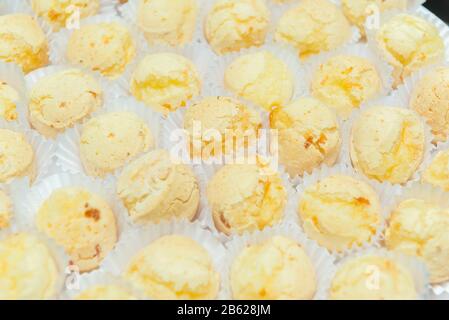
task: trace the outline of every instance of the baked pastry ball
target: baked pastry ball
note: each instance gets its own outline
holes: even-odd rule
[[[214,51],[218,54],[222,54],[239,51],[242,49],[262,45],[265,41],[270,22],[270,13],[264,1],[265,0],[218,0],[213,7],[207,16],[204,25],[205,36]]]
[[[350,22],[358,27],[363,37],[367,36],[366,35],[365,24],[366,20],[369,16],[378,12],[382,13],[386,11],[396,9],[405,10],[407,7],[407,0],[342,0],[342,6],[343,12],[346,17]],[[376,8],[376,12],[373,11],[372,8]]]
[[[160,238],[152,242],[132,258],[123,276],[139,289],[147,296],[152,299],[171,300],[209,300],[217,298],[218,293],[220,286],[220,276],[214,268],[212,260],[208,252],[197,242],[187,237],[178,235],[169,235]]]
[[[24,134],[6,129],[0,129],[0,143],[1,157],[2,161],[0,163],[0,183],[5,183],[14,178],[18,178],[28,176],[32,182],[36,175],[35,156],[34,151],[31,145],[27,140]]]
[[[333,300],[410,300],[417,299],[418,295],[413,276],[411,272],[403,265],[393,259],[373,254],[369,254],[364,256],[353,258],[349,260],[339,267],[331,283],[329,294],[329,298]]]
[[[8,236],[0,241],[0,259],[1,263],[0,274],[0,300],[41,300],[54,298],[57,293],[57,286],[59,274],[58,266],[52,253],[45,243],[33,235],[25,233],[19,233]]]
[[[281,236],[276,236],[266,240],[259,244],[249,245],[240,253],[232,264],[230,274],[230,282],[233,298],[239,300],[289,300],[312,299],[316,291],[317,283],[314,267],[309,257],[300,244],[288,238]]]
[[[29,96],[29,112],[28,117],[31,124],[37,131],[46,137],[53,138],[62,133],[67,129],[82,121],[92,113],[102,106],[103,102],[103,91],[97,80],[91,76],[78,69],[66,69],[44,77],[38,80],[31,89]]]
[[[441,67],[425,75],[417,84],[413,90],[410,101],[410,107],[424,117],[431,128],[434,136],[434,142],[447,141],[449,134],[449,67]]]
[[[219,231],[229,235],[233,233],[241,234],[247,231],[252,231],[261,230],[267,227],[272,226],[280,222],[283,217],[285,208],[287,201],[287,192],[279,173],[269,175],[263,172],[263,167],[259,164],[231,164],[223,166],[213,177],[207,187],[207,198],[211,209],[214,222],[216,227]]]
[[[137,12],[137,24],[144,33],[147,42],[151,45],[163,45],[180,46],[192,41],[194,32],[196,27],[196,23],[198,8],[197,0],[139,0]]]
[[[92,287],[85,290],[75,297],[76,300],[137,300],[137,297],[136,297],[126,289],[117,285],[110,284],[112,285],[97,285]]]
[[[188,101],[200,94],[202,83],[196,67],[190,60],[181,55],[170,53],[159,53],[148,55],[138,64],[132,76],[130,83],[130,92],[135,98],[165,115],[181,107],[185,107]]]
[[[370,242],[383,222],[379,197],[370,185],[347,175],[337,174],[325,178],[307,188],[300,197],[298,212],[304,230],[309,237],[327,249],[340,252]]]
[[[260,114],[254,109],[243,104],[236,99],[225,97],[208,97],[193,105],[187,109],[184,118],[184,129],[189,133],[189,150],[192,157],[201,157],[201,159],[207,159],[224,154],[232,154],[241,148],[245,148],[256,142],[259,132],[262,127],[262,122]],[[207,136],[213,129],[218,135]]]
[[[373,98],[380,93],[382,86],[382,81],[378,72],[374,64],[368,59],[352,55],[338,55],[329,59],[318,67],[315,71],[311,83],[311,95],[337,110],[338,115],[345,119],[349,118],[350,114],[354,109],[359,108],[362,103]]]
[[[449,209],[442,207],[435,203],[419,199],[409,199],[400,203],[392,213],[389,221],[389,225],[385,234],[385,242],[388,249],[395,250],[422,258],[426,264],[429,270],[431,283],[440,283],[449,280],[449,266],[447,262],[449,259]]]
[[[130,217],[135,221],[141,223],[158,223],[164,220],[175,219],[184,219],[193,220],[197,214],[200,198],[198,182],[192,170],[186,165],[172,160],[168,151],[159,149],[150,152],[133,161],[124,168],[118,180],[116,190],[118,195],[121,199],[128,210]]]
[[[36,224],[39,230],[55,240],[58,244],[62,246],[71,259],[70,263],[79,267],[80,272],[87,272],[97,268],[104,258],[113,248],[117,240],[117,235],[118,231],[114,214],[107,202],[99,196],[81,188],[75,187],[65,187],[55,190],[43,203],[37,213],[36,220]]]
[[[449,150],[438,151],[434,157],[431,162],[425,170],[422,176],[422,181],[430,184],[436,187],[439,187],[446,191],[449,191]]]
[[[100,0],[31,0],[31,5],[34,12],[40,17],[41,17],[53,27],[53,30],[58,31],[59,29],[67,27],[67,23],[72,19],[79,16],[79,18],[85,18],[97,14],[100,8]]]
[[[387,181],[394,184],[401,184],[405,183],[413,176],[423,159],[425,148],[425,135],[423,122],[417,114],[407,109],[391,107],[378,106],[367,109],[353,125],[350,141],[350,153],[353,166],[368,177],[382,182]]]
[[[80,137],[80,157],[87,175],[103,177],[121,167],[140,154],[154,147],[154,140],[152,132],[144,121],[135,114],[131,112],[111,112],[91,119],[83,126]]]
[[[279,155],[280,161],[284,166],[291,177],[301,176],[305,173],[310,173],[316,168],[324,164],[331,166],[335,163],[339,156],[342,139],[337,118],[335,113],[319,101],[312,98],[301,98],[284,107],[280,107],[272,111],[270,115],[270,128],[278,130]]]
[[[254,103],[267,111],[271,111],[273,107],[287,104],[292,98],[294,91],[294,81],[293,76],[287,65],[281,60],[266,50],[261,52],[245,54],[233,61],[226,69],[224,77],[225,87],[238,96]]]
[[[0,16],[0,39],[2,39],[0,49],[0,60],[18,64],[22,68],[25,73],[29,72],[49,64],[48,49],[48,42],[46,36],[41,28],[34,18],[25,14],[10,14]]]
[[[4,191],[0,190],[0,231],[9,227],[12,213],[12,203],[10,198]]]
[[[17,103],[19,100],[19,95],[17,91],[11,86],[4,82],[0,80],[0,117],[8,121],[13,121],[17,120],[18,116],[17,109]]]
[[[401,84],[405,78],[415,71],[425,66],[440,62],[444,59],[444,43],[436,27],[422,18],[416,16],[405,14],[399,14],[383,25],[378,31],[375,38],[379,51],[385,60],[394,67],[393,76],[395,80],[395,85]]]
[[[66,53],[68,61],[71,63],[80,65],[89,69],[99,72],[106,77],[114,79],[120,76],[124,71],[127,66],[134,58],[136,54],[136,47],[132,36],[127,27],[118,22],[100,23],[84,25],[80,29],[76,29],[70,36]]]
[[[305,59],[313,55],[318,54],[324,51],[329,51],[337,48],[349,41],[352,34],[351,26],[339,8],[334,4],[327,0],[301,0],[298,5],[283,14],[276,29],[275,37],[276,41],[283,42],[291,45],[298,50],[301,59]]]

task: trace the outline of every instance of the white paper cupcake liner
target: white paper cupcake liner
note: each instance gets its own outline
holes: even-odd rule
[[[115,13],[108,13],[85,18],[80,21],[80,27],[93,24],[115,22],[120,24],[126,27],[133,38],[136,49],[136,54],[132,61],[126,66],[124,72],[121,74],[125,74],[130,67],[130,64],[139,56],[141,51],[146,49],[146,45],[141,34],[131,26],[127,25],[125,21]],[[52,34],[49,40],[50,48],[50,60],[53,65],[71,65],[66,56],[68,44],[73,31],[68,29],[61,29],[59,32]],[[116,91],[117,95],[124,95],[119,90],[121,89],[117,84],[117,80],[120,76],[111,78],[105,77],[98,71],[91,71],[105,78],[105,80],[111,87],[111,89]]]
[[[27,227],[23,220],[18,213],[18,211],[23,200],[23,195],[29,192],[31,183],[29,177],[24,177],[16,179],[9,184],[4,184],[0,186],[0,190],[1,190],[9,197],[11,204],[11,214],[9,223],[9,227],[8,227],[3,230],[18,230]]]
[[[17,120],[11,122],[18,123],[28,128],[28,123],[26,115],[27,103],[27,94],[24,75],[21,69],[17,64],[11,63],[7,63],[0,61],[0,82],[4,82],[8,85],[12,87],[18,93],[19,97],[18,101],[14,102],[16,103]]]
[[[119,238],[122,233],[126,231],[129,225],[126,212],[120,201],[115,195],[112,184],[108,181],[102,181],[79,174],[60,173],[60,174],[50,176],[32,187],[28,193],[24,192],[20,190],[16,190],[24,199],[20,205],[17,213],[19,218],[25,226],[32,228],[38,228],[35,224],[35,219],[38,212],[44,201],[48,199],[55,190],[66,187],[79,187],[99,196],[108,203],[116,218]]]
[[[58,270],[58,278],[55,284],[55,294],[48,300],[54,300],[59,298],[64,286],[65,279],[67,275],[67,267],[69,259],[65,253],[62,247],[58,245],[51,239],[47,237],[43,234],[32,229],[24,226],[16,226],[9,229],[0,231],[0,241],[1,241],[12,235],[20,233],[24,233],[29,234],[35,237],[44,244],[49,250]]]
[[[0,120],[0,129],[4,129],[13,131],[18,132],[24,134],[27,141],[31,146],[33,150],[34,154],[33,164],[34,168],[33,167],[32,173],[29,177],[31,183],[37,183],[43,179],[48,175],[49,170],[53,164],[54,157],[56,149],[56,146],[53,141],[48,140],[44,138],[36,132],[27,128],[26,126],[15,122],[7,122],[3,120]],[[21,177],[11,178],[7,183],[10,183],[17,178],[23,178]]]
[[[371,62],[377,71],[382,83],[380,90],[375,96],[368,100],[369,101],[375,100],[388,95],[392,91],[393,81],[392,75],[393,69],[389,64],[381,60],[366,44],[360,43],[346,46],[336,50],[311,57],[303,67],[302,82],[304,83],[308,93],[311,94],[311,85],[317,69],[323,64],[333,57],[341,55],[347,55],[354,56],[366,59]]]
[[[241,236],[238,236],[226,244],[227,250],[227,255],[224,263],[225,269],[224,277],[225,293],[227,299],[232,299],[232,291],[230,281],[230,270],[235,259],[241,254],[242,250],[249,246],[261,243],[275,236],[283,236],[296,241],[304,249],[311,261],[315,270],[317,283],[317,288],[314,296],[314,300],[325,300],[330,282],[330,278],[335,272],[335,259],[328,251],[319,246],[313,241],[306,238],[296,226],[290,225],[282,224],[275,227],[266,228],[262,231],[257,231],[251,234],[247,233]]]
[[[128,2],[118,7],[118,11],[125,21],[143,34],[144,32],[140,26],[138,25],[137,16],[139,0],[128,0]],[[202,30],[203,23],[201,17],[203,16],[203,12],[208,4],[209,0],[207,1],[198,0],[198,12],[196,16],[196,24],[194,32],[192,36],[192,40],[180,46],[181,47],[184,45],[193,44],[206,43],[203,35]],[[146,44],[148,42],[144,39]],[[153,46],[152,44],[148,46]]]
[[[235,232],[230,235],[227,235],[217,229],[213,220],[212,209],[209,204],[207,198],[207,187],[209,183],[214,176],[225,165],[211,165],[196,167],[194,169],[199,179],[202,203],[202,208],[198,219],[202,226],[211,231],[221,242],[225,243],[238,236]],[[289,213],[295,208],[294,197],[295,191],[289,180],[289,177],[282,166],[278,166],[277,173],[282,180],[282,183],[286,192],[287,198],[282,218],[275,225],[279,225],[289,220]]]
[[[68,172],[74,174],[80,173],[88,175],[87,174],[84,169],[80,156],[80,139],[83,127],[87,120],[82,123],[77,125],[72,129],[68,130],[62,135],[60,135],[57,141],[56,160],[56,165],[64,172]],[[122,111],[134,113],[145,122],[152,133],[156,148],[160,146],[161,116],[144,105],[129,97],[121,97],[116,99],[112,99],[101,109],[93,113],[91,119],[101,115],[113,112],[120,112]],[[117,177],[123,168],[120,168],[106,176],[110,178]],[[130,159],[127,163],[130,163],[133,159]],[[140,154],[134,159],[141,156],[142,155]]]
[[[429,296],[429,282],[427,269],[423,263],[417,259],[413,257],[401,254],[397,252],[388,251],[384,249],[374,248],[367,248],[366,250],[350,255],[339,261],[335,269],[336,273],[330,276],[330,282],[328,286],[330,288],[333,280],[340,267],[341,267],[347,262],[353,259],[362,257],[368,255],[373,255],[382,257],[393,260],[398,263],[409,271],[413,277],[415,283],[415,287],[418,295],[417,300],[426,300]]]
[[[118,86],[121,88],[121,93],[125,95],[133,95],[130,91],[130,87],[133,74],[137,68],[139,63],[148,55],[159,53],[169,53],[181,55],[186,58],[194,64],[201,80],[201,90],[200,95],[207,96],[214,95],[214,89],[216,85],[213,78],[210,77],[211,72],[216,64],[216,58],[208,48],[201,44],[188,44],[182,47],[156,46],[148,47],[140,52],[138,57],[132,62],[121,77],[117,81]]]
[[[262,46],[243,49],[237,53],[232,53],[222,56],[213,70],[211,74],[211,81],[217,84],[217,89],[227,95],[237,97],[243,100],[248,100],[243,97],[239,97],[232,91],[226,88],[224,81],[224,78],[226,70],[237,58],[250,54],[267,51],[285,63],[292,76],[294,86],[292,96],[290,100],[291,101],[306,94],[307,90],[303,82],[302,75],[304,73],[304,69],[294,49],[282,44],[268,43]],[[264,109],[259,106],[262,110]]]
[[[381,222],[376,228],[376,232],[369,241],[365,242],[360,245],[355,244],[355,245],[340,252],[327,249],[338,259],[361,251],[372,246],[379,247],[383,238],[383,234],[386,224],[386,220],[389,214],[389,209],[394,200],[394,196],[398,194],[400,189],[397,187],[385,182],[381,183],[369,179],[363,175],[356,172],[353,168],[343,163],[333,167],[323,166],[321,168],[314,170],[312,174],[308,174],[304,176],[300,184],[296,187],[296,191],[293,196],[294,209],[288,213],[288,220],[299,227],[303,230],[303,223],[298,211],[298,206],[304,192],[310,187],[333,175],[342,175],[351,177],[367,184],[375,191],[379,198],[381,211],[380,214],[383,220]],[[306,236],[307,235],[305,231],[303,231]]]
[[[441,206],[443,208],[449,208],[449,200],[448,193],[440,188],[424,183],[415,182],[415,183],[409,185],[405,188],[401,188],[399,193],[393,199],[393,200],[388,208],[388,218],[390,218],[392,213],[398,206],[402,202],[408,199],[418,199]],[[431,285],[432,292],[437,295],[439,295],[445,292],[449,294],[449,280],[444,282]]]
[[[343,162],[352,167],[357,171],[353,166],[350,153],[350,148],[352,129],[356,122],[367,109],[378,106],[383,106],[397,108],[408,109],[407,105],[402,105],[401,99],[396,97],[393,91],[392,95],[370,101],[362,105],[359,109],[354,111],[343,127],[343,144],[342,148]],[[422,172],[425,168],[425,164],[428,162],[434,148],[432,143],[433,137],[430,127],[426,123],[423,118],[413,111],[422,121],[424,128],[424,134],[425,138],[424,143],[424,152],[422,160],[420,164],[411,177],[403,186],[419,180]],[[387,184],[393,184],[388,182],[383,182]]]
[[[77,298],[77,296],[81,294],[85,291],[97,286],[107,286],[111,285],[116,286],[123,289],[137,299],[141,300],[145,300],[142,293],[137,289],[132,286],[129,282],[122,278],[100,270],[97,270],[90,273],[81,275],[74,278],[71,284],[65,286],[63,293],[61,296],[63,300],[73,300]]]
[[[188,237],[196,241],[206,249],[212,260],[215,271],[219,273],[221,286],[217,299],[224,299],[223,275],[224,273],[224,260],[226,255],[226,251],[222,244],[209,232],[203,229],[199,223],[192,223],[182,220],[182,221],[163,223],[156,225],[151,225],[131,230],[124,234],[114,250],[106,258],[103,262],[101,269],[114,275],[118,276],[122,275],[125,271],[132,258],[144,248],[157,239],[167,235],[180,235]]]

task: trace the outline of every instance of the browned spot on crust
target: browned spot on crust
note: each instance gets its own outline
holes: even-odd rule
[[[94,219],[94,221],[98,221],[100,218],[100,211],[98,209],[92,208],[85,211],[85,217]]]
[[[370,205],[370,201],[368,199],[361,197],[357,198],[356,197],[356,201],[360,204],[366,205]]]
[[[220,220],[226,228],[230,229],[231,227],[229,223],[222,213],[219,216]]]
[[[304,146],[307,150],[313,143],[313,137],[309,136],[309,138],[308,136],[304,144]]]
[[[321,132],[318,142],[319,145],[323,144],[327,142],[327,137],[322,133]]]
[[[101,249],[98,243],[95,247],[96,252],[95,257],[96,257],[100,256],[101,252]]]

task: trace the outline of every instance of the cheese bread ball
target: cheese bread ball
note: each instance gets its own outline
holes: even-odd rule
[[[284,215],[284,211],[287,201],[287,191],[279,174],[264,174],[261,164],[229,164],[221,168],[212,178],[207,187],[207,198],[211,209],[214,222],[216,227],[219,231],[229,235],[233,233],[241,234],[247,231],[252,231],[261,230],[267,227],[272,226],[280,222]]]
[[[33,235],[26,233],[18,233],[6,237],[0,241],[0,300],[36,300],[51,299],[55,297],[58,292],[57,285],[60,271],[52,253],[45,243]]]
[[[112,285],[97,285],[85,290],[75,297],[76,300],[137,300],[137,297],[136,297],[126,289],[116,285],[110,284]]]
[[[367,18],[373,14],[382,13],[389,10],[395,10],[393,9],[403,10],[407,9],[407,0],[342,0],[342,6],[343,12],[347,19],[353,24],[357,26],[364,37],[366,36],[365,23]]]
[[[120,76],[124,71],[127,66],[134,58],[136,54],[136,47],[132,36],[127,27],[118,22],[88,24],[83,26],[72,33],[69,39],[66,53],[68,61],[73,64],[77,64],[94,71],[97,71],[106,77],[114,79]]]
[[[382,182],[387,181],[394,184],[404,184],[413,176],[423,159],[425,148],[425,139],[424,124],[417,114],[407,109],[379,106],[377,107],[372,107],[363,112],[360,117],[353,125],[350,144],[350,151],[352,163],[356,169],[370,178]]]
[[[43,203],[37,213],[36,220],[36,224],[39,230],[55,240],[58,244],[62,246],[71,259],[71,264],[78,266],[81,272],[86,272],[97,268],[106,255],[113,249],[117,240],[117,235],[118,231],[114,214],[107,202],[97,195],[79,187],[66,187],[55,190]]]
[[[62,133],[67,129],[72,127],[86,118],[103,105],[103,91],[97,80],[91,76],[78,69],[66,69],[43,77],[36,82],[29,93],[29,113],[28,117],[31,124],[37,131],[46,137],[53,138]]]
[[[298,5],[283,14],[276,29],[275,40],[286,43],[291,45],[298,50],[299,56],[304,59],[316,54],[338,48],[350,40],[352,33],[350,25],[341,11],[336,5],[327,0],[301,0]]]
[[[83,126],[80,138],[80,155],[84,168],[88,175],[102,177],[113,172],[117,169],[121,167],[140,154],[154,147],[154,140],[153,135],[145,122],[135,114],[131,112],[111,112],[91,119]]]
[[[262,45],[265,41],[270,22],[270,13],[264,1],[265,0],[218,0],[207,15],[204,27],[205,36],[214,51],[219,54],[239,51],[246,48]]]
[[[32,10],[40,17],[41,17],[53,27],[53,30],[57,31],[62,28],[66,28],[71,19],[84,18],[97,14],[100,8],[100,0],[31,0]]]
[[[196,67],[190,60],[181,55],[170,53],[159,53],[148,55],[138,64],[132,76],[130,83],[130,92],[138,100],[143,102],[148,106],[165,115],[181,107],[185,107],[188,101],[200,94],[202,83]]]
[[[160,238],[152,242],[132,258],[124,274],[125,278],[138,288],[144,292],[146,296],[153,299],[174,300],[210,300],[216,298],[220,287],[220,275],[216,272],[211,258],[208,252],[197,242],[187,237],[178,235],[168,235]]]
[[[446,191],[449,191],[449,150],[442,150],[437,153],[434,157],[431,162],[425,170],[422,176],[422,181],[430,184],[436,187],[439,187]]]
[[[395,260],[373,254],[369,254],[364,256],[353,258],[349,260],[339,267],[332,281],[329,293],[329,298],[333,300],[410,300],[417,299],[418,295],[413,276],[411,272],[404,266]]]
[[[294,81],[293,76],[287,65],[281,60],[268,51],[259,51],[261,52],[245,54],[239,57],[230,64],[225,71],[224,80],[226,88],[238,96],[252,102],[270,112],[273,107],[287,104],[291,99],[294,92]]]
[[[7,194],[4,191],[0,190],[0,231],[9,227],[12,214],[12,204],[11,200]]]
[[[14,178],[18,178],[28,176],[32,182],[36,175],[35,157],[34,150],[24,134],[6,129],[0,129],[0,143],[1,157],[2,161],[0,163],[0,182],[5,183]]]
[[[298,209],[298,213],[301,220],[302,226],[308,236],[329,250],[342,252],[347,249],[362,245],[371,241],[375,235],[383,220],[381,213],[381,207],[379,197],[371,186],[364,182],[346,175],[336,174],[323,179],[307,188],[301,196]]]
[[[339,156],[342,139],[337,118],[335,113],[319,101],[312,98],[302,98],[291,103],[286,106],[275,109],[270,115],[270,128],[278,130],[279,153],[280,161],[285,167],[291,177],[301,176],[305,173],[310,173],[316,168],[324,164],[331,166],[335,163]]]
[[[0,117],[8,121],[14,121],[18,119],[17,107],[17,103],[19,100],[19,95],[17,91],[11,86],[4,82],[0,80]]]
[[[444,59],[444,43],[436,27],[422,18],[416,16],[405,14],[399,14],[383,25],[376,34],[375,39],[380,53],[386,61],[394,67],[393,75],[395,80],[395,85],[401,84],[405,78],[417,70],[428,65],[440,62]]]
[[[417,84],[413,90],[410,101],[410,107],[424,117],[431,128],[434,136],[434,142],[447,141],[449,134],[449,67],[441,67],[425,75]]]
[[[34,18],[28,15],[22,14],[11,14],[0,16],[0,60],[18,64],[23,70],[26,73],[47,65],[49,61],[48,54],[48,42],[46,36],[41,28]]]
[[[133,161],[125,167],[118,179],[116,190],[118,195],[122,200],[129,213],[130,217],[135,221],[139,223],[158,223],[164,220],[175,219],[186,219],[193,220],[197,214],[200,198],[198,182],[192,170],[186,165],[172,160],[168,151],[162,150],[154,150]]]
[[[440,283],[449,280],[449,266],[447,262],[449,259],[449,208],[444,208],[435,203],[418,199],[409,199],[400,203],[393,212],[389,220],[389,225],[385,235],[385,242],[388,249],[395,250],[422,258],[426,263],[430,273],[430,283]]]
[[[368,59],[352,55],[338,55],[329,59],[318,67],[313,76],[310,89],[312,96],[333,107],[342,118],[347,119],[353,110],[359,107],[363,103],[379,94],[382,88],[382,81],[378,72],[374,64]]]
[[[207,97],[187,109],[184,118],[184,128],[187,132],[189,136],[188,138],[189,150],[192,157],[201,157],[201,159],[207,159],[224,154],[232,154],[241,148],[245,148],[255,143],[262,125],[261,115],[255,110],[243,104],[236,99],[225,97]]]
[[[317,284],[314,267],[309,257],[300,244],[288,238],[281,236],[275,236],[261,243],[248,246],[240,253],[232,264],[230,274],[230,282],[233,298],[239,300],[287,300],[312,299],[316,291]]]
[[[198,4],[197,0],[139,0],[137,14],[137,23],[145,35],[146,39],[150,45],[163,45],[180,46],[192,41],[195,29],[198,10]]]

